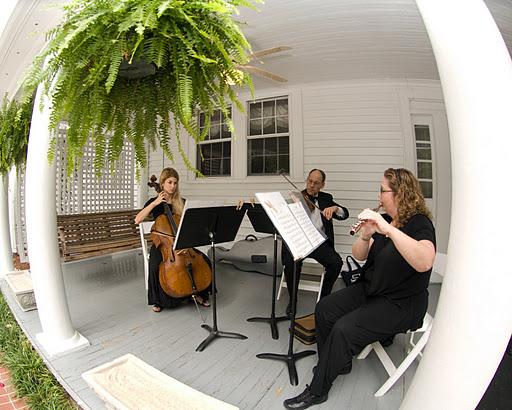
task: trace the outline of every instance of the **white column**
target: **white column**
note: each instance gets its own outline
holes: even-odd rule
[[[16,231],[16,196],[18,192],[17,186],[18,182],[17,174],[18,170],[16,166],[14,166],[9,173],[8,180],[8,209],[10,229],[9,231],[11,240],[11,248],[13,252],[17,252]]]
[[[83,348],[89,345],[88,341],[76,331],[72,325],[65,290],[58,246],[56,214],[55,162],[49,165],[47,155],[51,137],[48,130],[49,120],[49,106],[46,100],[42,113],[39,109],[41,94],[41,87],[39,87],[36,96],[31,124],[27,159],[25,193],[25,207],[28,251],[30,260],[32,278],[39,316],[43,330],[37,337],[44,350],[52,356],[63,354]]]
[[[7,273],[13,270],[12,252],[10,235],[9,218],[8,193],[8,174],[4,175],[0,175],[0,278],[4,276]]]
[[[471,409],[476,407],[499,365],[512,331],[512,266],[509,261],[510,249],[510,231],[509,210],[512,139],[510,133],[510,120],[512,104],[512,61],[496,25],[482,0],[416,0],[426,26],[433,48],[443,89],[449,125],[452,161],[452,216],[446,270],[432,332],[424,355],[411,385],[402,404],[403,409]]]

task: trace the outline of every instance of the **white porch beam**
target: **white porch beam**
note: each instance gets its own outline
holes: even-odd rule
[[[512,269],[508,261],[509,249],[508,192],[510,188],[510,155],[512,151],[512,139],[510,135],[510,110],[512,106],[512,63],[505,44],[489,11],[482,0],[416,0],[427,29],[436,59],[445,100],[450,132],[452,175],[452,212],[446,271],[430,338],[417,372],[402,404],[403,409],[468,409],[476,407],[488,386],[501,360],[512,331]]]
[[[37,337],[44,350],[51,356],[55,356],[81,349],[89,345],[88,341],[74,329],[70,316],[64,284],[59,252],[57,234],[55,171],[55,162],[49,165],[47,155],[51,137],[48,130],[49,122],[49,108],[48,101],[44,100],[44,108],[42,113],[39,109],[41,98],[41,86],[37,89],[30,131],[27,159],[25,191],[25,206],[27,237],[27,242],[34,290],[42,331]]]
[[[4,175],[0,175],[0,278],[4,277],[5,274],[13,270],[12,251],[11,244],[9,220],[8,191],[8,174]]]

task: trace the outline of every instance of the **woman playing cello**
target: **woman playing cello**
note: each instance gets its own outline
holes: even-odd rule
[[[157,196],[147,201],[143,208],[135,217],[135,222],[139,224],[150,215],[155,219],[165,213],[164,207],[164,203],[168,204],[173,214],[181,215],[184,207],[185,199],[181,197],[179,189],[179,175],[175,169],[171,168],[164,168],[161,173],[159,180],[161,190]],[[164,308],[174,308],[190,297],[180,298],[172,297],[165,292],[162,287],[160,282],[159,273],[160,264],[163,259],[162,254],[158,248],[152,246],[150,250],[148,286],[148,304],[153,306],[153,312],[159,312]],[[208,299],[209,289],[205,289],[197,294],[196,301],[203,306],[208,307],[209,305]],[[210,266],[210,262],[205,254],[201,254],[206,261]]]

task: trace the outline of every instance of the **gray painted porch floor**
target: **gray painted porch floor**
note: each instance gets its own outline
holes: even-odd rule
[[[311,379],[311,369],[316,363],[316,354],[296,361],[300,386],[291,386],[285,362],[255,358],[257,353],[268,352],[286,354],[288,348],[287,321],[279,322],[279,340],[271,339],[269,324],[263,323],[250,323],[245,320],[252,316],[268,317],[270,312],[272,278],[258,273],[241,271],[229,264],[217,263],[218,313],[218,330],[241,333],[249,337],[245,340],[221,338],[214,340],[202,353],[194,350],[208,333],[200,327],[200,319],[193,304],[186,304],[174,310],[164,310],[156,315],[147,305],[141,252],[133,251],[63,265],[64,277],[73,326],[92,343],[87,349],[55,358],[43,357],[58,379],[84,409],[104,409],[105,405],[82,379],[81,373],[126,354],[131,353],[166,374],[202,392],[237,406],[241,409],[283,409],[282,401],[301,392]],[[329,400],[314,409],[398,409],[417,367],[415,362],[385,396],[376,399],[373,394],[386,379],[386,372],[373,353],[365,360],[355,360],[351,374],[338,377],[330,392]],[[37,311],[21,312],[2,281],[3,293],[28,336],[40,351],[35,335],[42,331]],[[298,315],[312,313],[316,299],[314,293],[301,291],[299,295]],[[393,360],[398,361],[404,354],[405,335],[399,335],[387,350]],[[431,285],[431,301],[429,311],[434,310],[439,292],[439,285]],[[288,300],[286,296],[277,301],[277,315],[283,313]],[[200,308],[206,316],[206,323],[212,325],[211,308]],[[298,352],[311,348],[295,341],[293,351]]]

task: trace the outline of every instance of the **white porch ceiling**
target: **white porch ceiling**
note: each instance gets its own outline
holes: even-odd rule
[[[439,79],[436,64],[425,28],[414,0],[267,0],[265,4],[259,6],[260,12],[243,9],[239,20],[245,23],[244,30],[255,51],[280,45],[292,46],[292,50],[263,58],[264,64],[259,66],[289,79],[287,86],[305,83],[343,80],[395,78],[406,79]],[[44,33],[58,22],[61,14],[49,5],[55,5],[55,0],[20,0],[0,39],[0,93],[16,91],[18,82],[24,70],[44,44]],[[509,50],[512,55],[512,0],[485,0],[503,36]],[[276,86],[273,82],[255,77],[256,88],[266,88]],[[464,9],[461,8],[460,18],[464,18]]]

